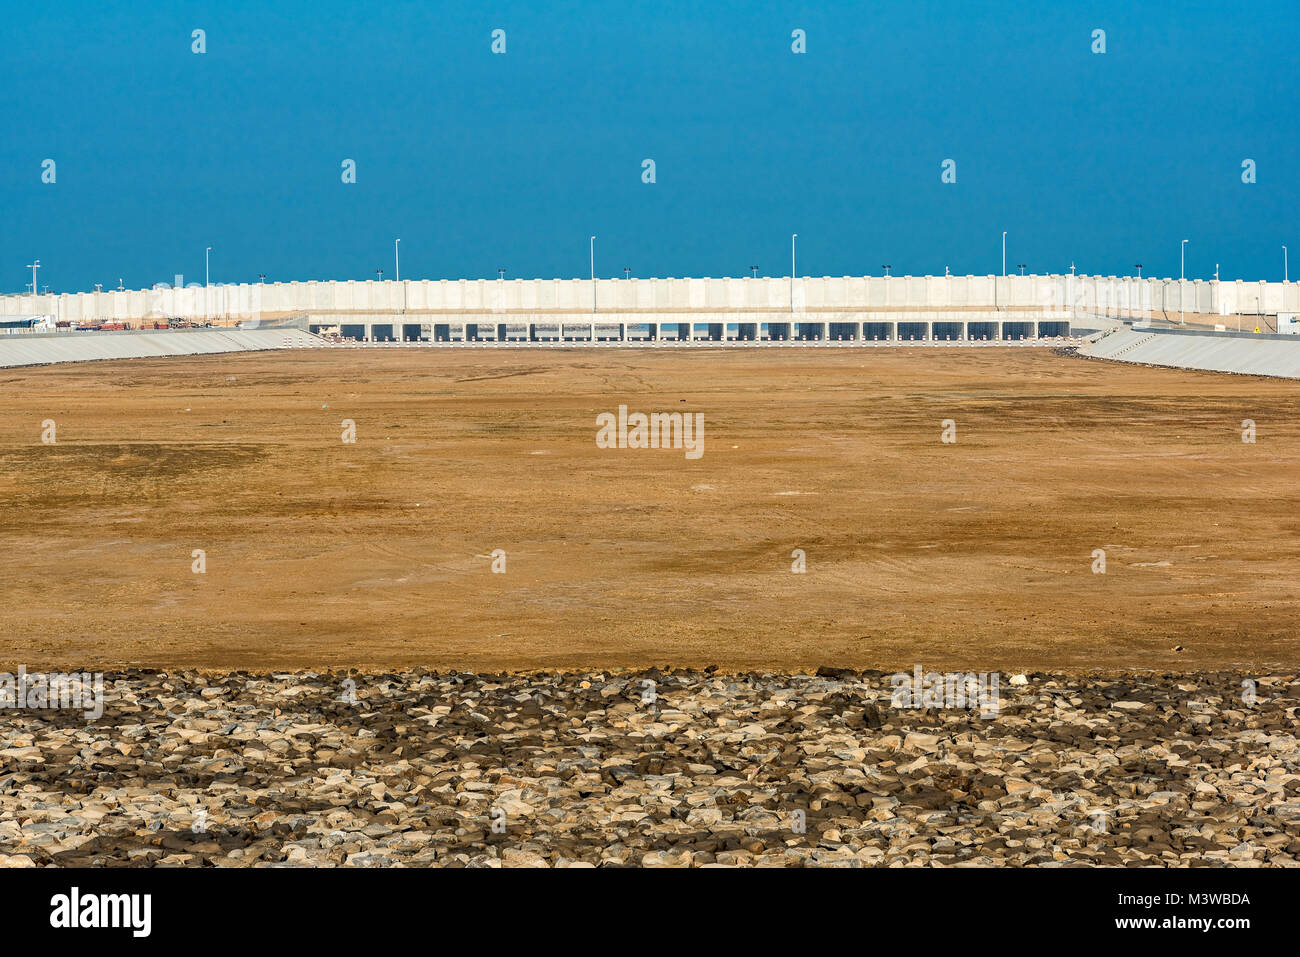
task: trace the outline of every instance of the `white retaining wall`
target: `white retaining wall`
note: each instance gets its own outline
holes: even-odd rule
[[[322,344],[319,338],[298,330],[266,330],[203,329],[193,330],[126,332],[99,332],[17,335],[0,337],[0,367],[8,367],[112,359],[193,355],[265,350]]]
[[[597,312],[849,312],[908,309],[1036,309],[1117,316],[1140,315],[1150,312],[1253,315],[1300,311],[1300,283],[1186,281],[1152,278],[1053,276],[819,277],[782,278],[610,279],[588,279],[347,281],[295,282],[40,295],[20,294],[0,296],[0,315],[52,314],[62,321],[125,321],[169,318],[243,320],[282,315],[347,312],[488,315],[591,312],[594,301]]]
[[[1260,335],[1176,330],[1126,329],[1105,336],[1079,350],[1080,354],[1103,359],[1168,367],[1292,378],[1300,378],[1300,336],[1282,335]]]

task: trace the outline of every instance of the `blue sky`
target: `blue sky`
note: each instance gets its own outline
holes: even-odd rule
[[[1269,0],[1253,3],[816,3],[732,2],[314,3],[41,3],[8,8],[0,74],[0,292],[22,290],[33,257],[42,260],[41,284],[62,291],[203,277],[205,247],[212,246],[212,281],[283,280],[392,278],[394,238],[401,237],[403,278],[569,277],[588,274],[588,236],[595,233],[598,276],[655,276],[788,275],[791,232],[798,232],[800,275],[927,274],[1000,272],[1002,229],[1008,230],[1008,268],[1117,274],[1178,275],[1179,240],[1188,238],[1188,276],[1280,280],[1283,243],[1300,253],[1300,4]],[[206,30],[207,53],[191,53],[192,30]],[[342,184],[340,163],[356,160],[357,183]],[[956,160],[957,183],[940,183],[941,163]],[[506,54],[490,52],[493,29],[506,30]],[[1241,162],[1256,160],[1257,183],[1241,183]],[[1105,29],[1107,53],[1092,54],[1092,30]],[[793,29],[806,30],[807,53],[791,52]],[[43,159],[56,160],[56,183],[41,183]],[[656,161],[656,183],[641,182],[644,158]]]

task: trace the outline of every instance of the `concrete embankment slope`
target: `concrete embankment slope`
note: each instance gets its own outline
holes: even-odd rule
[[[0,336],[0,367],[11,367],[114,359],[196,355],[268,350],[289,347],[303,347],[321,343],[318,337],[297,329],[253,330],[223,329],[195,329],[130,332],[95,332]]]
[[[1148,365],[1300,379],[1300,336],[1255,334],[1174,329],[1126,329],[1105,336],[1079,350],[1080,355]]]

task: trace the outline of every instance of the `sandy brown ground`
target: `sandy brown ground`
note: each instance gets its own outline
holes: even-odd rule
[[[1300,392],[1293,383],[1086,361],[1037,349],[757,350],[341,350],[130,361],[7,371],[0,379],[0,565],[4,578],[0,657],[7,667],[385,668],[412,665],[482,669],[672,665],[802,669],[824,664],[891,669],[1282,669],[1296,666],[1300,552]],[[622,403],[635,410],[704,412],[707,453],[695,462],[679,451],[598,450],[595,416]],[[940,443],[940,421],[957,421],[958,443]],[[56,420],[57,445],[39,442],[43,419]],[[807,551],[807,574],[791,573],[792,549]],[[1242,419],[1257,421],[1258,443],[1242,444]],[[340,442],[342,419],[356,421],[357,444]],[[192,550],[206,550],[207,574],[191,573]],[[507,573],[490,572],[492,550],[506,550]],[[1106,549],[1107,574],[1090,572],[1096,548]]]

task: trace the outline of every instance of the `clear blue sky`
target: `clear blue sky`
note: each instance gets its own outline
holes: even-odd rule
[[[202,281],[204,248],[212,245],[212,281],[370,278],[393,275],[393,239],[400,236],[404,278],[515,277],[574,277],[588,274],[588,236],[595,233],[598,275],[679,276],[788,275],[790,234],[798,231],[800,275],[929,274],[1000,272],[1002,229],[1009,230],[1008,262],[1039,272],[1131,273],[1178,275],[1179,240],[1188,238],[1188,276],[1280,280],[1284,242],[1297,254],[1291,278],[1300,277],[1300,5],[1293,0],[1229,3],[708,2],[313,2],[35,3],[7,6],[0,84],[0,292],[21,291],[33,257],[42,260],[41,284],[62,291],[169,281],[177,273]],[[492,29],[506,30],[507,54],[491,54]],[[357,184],[339,181],[344,158],[357,161]],[[957,161],[957,184],[940,183],[941,162]],[[1257,161],[1257,183],[1240,182],[1244,158]],[[791,53],[793,29],[806,30],[807,54]],[[191,53],[193,29],[206,30],[207,53]],[[656,184],[640,182],[644,158],[656,160]],[[1106,30],[1106,54],[1091,53],[1093,29]],[[56,184],[41,183],[43,159],[56,160]]]

